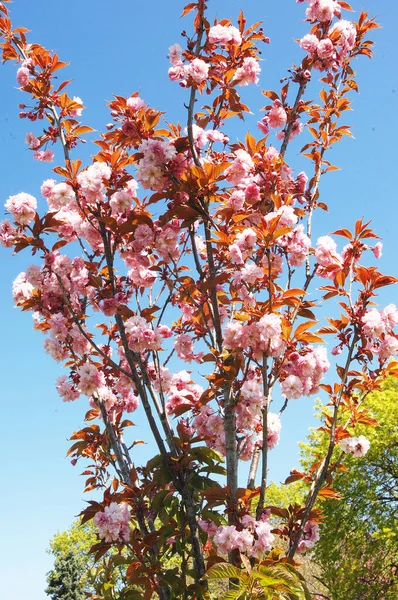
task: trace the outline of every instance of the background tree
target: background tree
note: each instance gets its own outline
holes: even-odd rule
[[[369,433],[370,449],[366,455],[359,460],[352,457],[347,462],[348,470],[343,470],[335,477],[334,488],[341,498],[339,503],[334,499],[325,499],[322,510],[324,516],[320,539],[314,549],[312,558],[320,569],[319,578],[325,587],[322,593],[331,600],[382,600],[398,598],[397,568],[398,564],[398,413],[398,383],[394,380],[388,380],[381,391],[370,395],[366,400],[366,406],[369,411],[369,418],[376,418],[380,425]],[[310,437],[310,444],[304,447],[304,465],[308,466],[316,452],[321,452],[326,442],[323,432],[315,431]]]
[[[78,560],[70,550],[67,554],[58,556],[55,560],[54,569],[47,574],[48,587],[45,589],[46,594],[50,596],[52,600],[84,600],[85,596],[83,592],[81,580],[81,573]]]

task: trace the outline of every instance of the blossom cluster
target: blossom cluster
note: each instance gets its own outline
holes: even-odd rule
[[[302,396],[306,396],[317,393],[323,374],[327,372],[330,364],[327,358],[327,353],[326,348],[322,347],[314,348],[308,345],[305,349],[299,352],[295,351],[291,353],[285,367],[286,376],[281,381],[282,394],[288,399],[296,399]]]
[[[304,526],[302,535],[297,548],[297,552],[303,553],[310,549],[314,547],[316,543],[319,539],[319,526],[316,522],[309,520]]]
[[[234,525],[223,525],[218,527],[213,523],[199,520],[200,527],[209,535],[220,554],[227,554],[233,550],[238,550],[250,557],[255,557],[261,560],[264,556],[265,552],[271,549],[274,536],[271,532],[272,528],[267,517],[257,521],[249,515],[245,515],[242,519],[242,525],[238,527]]]
[[[328,70],[337,71],[346,57],[352,49],[356,40],[356,29],[354,23],[346,20],[340,20],[331,27],[328,33],[328,36],[321,39],[313,33],[307,34],[300,40],[300,47],[307,52],[307,54],[313,61],[313,68],[321,71]]]
[[[103,512],[97,512],[94,518],[94,522],[98,528],[98,536],[107,543],[116,542],[128,542],[130,537],[130,530],[129,525],[131,516],[130,513],[130,506],[125,503],[118,504],[115,502],[111,502],[110,505],[105,507]]]
[[[358,458],[364,456],[368,451],[370,447],[370,443],[365,436],[362,435],[358,437],[353,437],[345,438],[339,441],[339,445],[343,451],[348,454],[352,454],[353,456]]]

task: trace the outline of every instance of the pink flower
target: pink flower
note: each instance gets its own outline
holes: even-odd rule
[[[174,66],[181,63],[181,57],[182,49],[180,45],[176,43],[176,44],[173,45],[169,47],[169,59],[172,65]]]
[[[271,550],[272,546],[272,542],[274,541],[274,536],[271,532],[272,527],[266,519],[261,521],[256,521],[254,524],[254,528],[257,536],[250,554],[260,559],[262,558],[265,552]]]
[[[383,244],[380,242],[378,242],[375,246],[371,248],[371,250],[373,253],[376,259],[379,259],[382,255],[382,250]]]
[[[117,504],[116,502],[112,502],[109,506],[105,507],[103,512],[97,512],[94,518],[94,522],[98,528],[98,536],[108,543],[113,542],[128,542],[130,537],[130,530],[129,526],[130,518],[130,506],[125,503]]]
[[[52,162],[54,159],[54,154],[52,150],[48,149],[43,151],[36,150],[33,155],[34,159],[40,162]]]
[[[265,116],[262,120],[257,122],[257,125],[260,130],[265,136],[269,134],[268,117],[269,116]]]
[[[18,85],[19,83],[20,87],[25,87],[29,82],[29,70],[25,67],[20,67],[17,71],[17,76],[16,74]]]
[[[242,552],[246,552],[253,544],[254,540],[253,534],[247,530],[238,531],[236,527],[232,525],[233,526],[223,526],[219,527],[213,539],[218,549],[218,552],[225,555],[234,549],[238,549]]]
[[[332,41],[328,38],[327,38],[320,41],[318,46],[317,49],[317,54],[320,59],[326,59],[332,57],[334,53],[334,47]]]
[[[52,179],[49,179],[44,181],[41,187],[41,193],[44,198],[50,198],[53,187],[56,185],[56,181]]]
[[[379,347],[378,352],[379,357],[382,361],[387,360],[391,357],[398,355],[398,339],[390,335],[386,335],[382,341]]]
[[[242,66],[236,70],[235,76],[234,78],[237,83],[242,86],[246,86],[250,84],[257,84],[259,80],[257,76],[261,71],[261,69],[256,59],[252,57],[244,58]]]
[[[15,222],[21,225],[26,225],[34,219],[36,213],[37,203],[36,199],[32,195],[22,192],[14,196],[10,196],[5,205],[6,210],[10,212]]]
[[[17,230],[12,225],[8,219],[6,219],[0,223],[0,242],[3,246],[8,248],[12,247],[16,240]]]
[[[90,396],[97,392],[99,388],[103,386],[105,382],[103,373],[98,370],[94,365],[90,363],[86,363],[81,366],[78,370],[79,380],[78,390],[85,395]]]
[[[244,182],[252,168],[254,168],[254,164],[252,158],[244,149],[240,149],[234,152],[235,156],[236,157],[231,165],[227,168],[225,172],[227,180],[232,183],[236,185]],[[233,195],[236,193],[238,192],[234,192]]]
[[[337,268],[341,265],[342,261],[341,257],[336,251],[337,246],[333,239],[329,236],[323,236],[317,239],[317,248],[315,252],[316,259],[318,264],[323,267],[328,267],[335,264]]]
[[[303,529],[303,533],[297,549],[298,553],[302,553],[313,547],[319,539],[319,528],[318,524],[312,521],[308,521],[305,525]]]
[[[368,451],[370,447],[370,443],[365,436],[362,435],[358,437],[345,438],[340,440],[339,444],[343,452],[351,454],[355,457],[361,457],[365,455]]]
[[[392,330],[398,323],[398,309],[394,304],[390,304],[383,309],[382,308],[381,315],[382,319],[387,329],[388,330]]]
[[[268,123],[270,127],[275,128],[284,127],[287,119],[287,115],[285,110],[279,101],[275,100],[273,107],[268,114]]]
[[[66,376],[62,376],[57,379],[56,384],[56,388],[59,394],[65,403],[66,402],[73,401],[79,398],[80,394],[74,387],[73,385],[68,382]]]
[[[208,76],[209,69],[209,65],[201,59],[195,57],[189,65],[185,67],[185,73],[191,77],[195,82],[195,83],[199,84],[206,80]]]
[[[244,262],[241,251],[238,245],[236,244],[231,244],[228,249],[230,254],[231,261],[235,264],[239,264],[240,265],[244,264]]]
[[[82,115],[83,106],[83,102],[81,98],[76,96],[73,97],[73,102],[77,103],[77,104],[81,105],[81,108],[77,108],[69,110],[69,112],[70,116],[74,117],[78,117]]]
[[[120,190],[114,193],[111,197],[109,204],[111,208],[112,214],[116,216],[123,213],[127,211],[131,208],[132,202],[132,194],[129,190],[125,189],[124,190]]]
[[[75,200],[75,193],[72,187],[68,184],[62,182],[53,186],[50,193],[48,197],[48,202],[50,210],[57,211],[64,207],[68,205]]]
[[[306,16],[308,20],[312,21],[319,20],[320,22],[324,22],[332,20],[334,16],[339,16],[341,10],[339,4],[334,0],[310,0],[310,7],[306,9]]]
[[[365,335],[373,339],[380,337],[381,334],[385,332],[386,328],[386,324],[382,317],[381,313],[377,309],[373,308],[367,311],[366,312],[362,319],[363,327],[363,331]]]
[[[300,47],[308,53],[313,55],[316,51],[318,47],[319,41],[317,37],[313,34],[306,34],[300,41],[299,43]]]
[[[236,27],[232,26],[225,26],[218,24],[210,28],[208,36],[208,42],[212,44],[216,43],[220,43],[224,45],[231,42],[237,45],[240,45],[242,41],[241,35],[239,31]]]
[[[194,351],[193,353],[194,348],[193,341],[189,334],[180,334],[176,339],[174,343],[174,347],[176,351],[178,356],[185,361],[191,361],[194,356]]]
[[[127,106],[133,111],[135,112],[145,108],[147,106],[144,100],[138,96],[133,96],[129,98],[128,98],[126,102]]]
[[[229,137],[220,131],[216,130],[210,130],[206,132],[208,140],[214,142],[220,142],[226,145],[229,141]]]
[[[296,399],[300,398],[303,394],[303,386],[300,378],[295,375],[290,375],[281,382],[282,394],[284,396],[288,399]]]
[[[186,74],[184,66],[182,62],[178,62],[173,66],[169,68],[168,72],[168,76],[171,81],[181,81],[182,84],[186,84],[186,79],[185,81]]]
[[[30,149],[36,150],[40,145],[40,140],[31,132],[30,132],[26,134],[25,139],[25,143],[27,143],[28,144]]]

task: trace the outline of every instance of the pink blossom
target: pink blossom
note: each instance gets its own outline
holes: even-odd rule
[[[341,10],[339,4],[334,0],[310,0],[310,7],[306,9],[306,16],[308,20],[312,21],[319,20],[320,22],[324,22],[332,20],[334,16],[339,16]]]
[[[131,97],[127,99],[126,104],[128,108],[135,112],[143,109],[147,106],[144,100],[138,96],[131,96]]]
[[[381,317],[385,325],[387,330],[392,330],[398,323],[398,309],[394,304],[390,304],[381,310]]]
[[[89,363],[84,363],[78,370],[79,379],[79,383],[78,388],[80,392],[89,396],[93,395],[94,393],[98,392],[98,389],[104,385],[104,377],[103,373],[98,370],[93,364]]]
[[[346,20],[340,20],[330,29],[329,35],[332,40],[338,40],[334,42],[341,48],[338,54],[339,60],[348,54],[348,53],[353,47],[355,43],[357,34],[355,25],[351,22]]]
[[[25,139],[25,143],[27,143],[30,149],[36,150],[40,145],[40,140],[31,132],[30,132],[26,134]]]
[[[236,322],[230,321],[226,326],[224,332],[224,346],[231,349],[238,348],[245,348],[248,343],[248,337],[247,328],[243,326],[241,322]]]
[[[52,179],[49,179],[44,181],[41,187],[41,193],[44,198],[50,198],[53,187],[56,185],[56,181]]]
[[[133,286],[139,288],[149,288],[153,286],[157,278],[157,275],[155,271],[152,271],[144,266],[137,263],[128,273],[129,279]]]
[[[208,140],[214,142],[220,142],[226,145],[229,141],[229,137],[220,131],[216,130],[210,130],[206,132]]]
[[[373,339],[378,337],[386,331],[386,321],[382,317],[382,315],[377,309],[373,308],[367,311],[366,312],[362,319],[363,327],[363,331],[365,335]]]
[[[287,119],[287,114],[285,110],[279,101],[275,99],[274,105],[268,114],[268,123],[271,128],[275,128],[284,127]]]
[[[186,73],[184,66],[182,62],[178,62],[173,66],[169,68],[168,72],[168,76],[171,81],[179,81],[183,84],[186,84],[186,79],[185,81]]]
[[[109,204],[111,208],[112,214],[116,216],[123,213],[127,211],[131,208],[132,202],[132,194],[130,190],[124,189],[125,190],[120,190],[114,193],[111,197]]]
[[[355,457],[361,457],[365,455],[368,451],[370,447],[370,443],[365,436],[361,435],[362,436],[356,437],[345,438],[339,441],[339,444],[343,452],[351,454]]]
[[[247,530],[238,531],[236,527],[232,525],[233,526],[222,526],[218,528],[213,540],[220,554],[226,554],[234,549],[238,549],[242,552],[246,552],[253,545],[254,537],[252,533]]]
[[[282,426],[280,418],[278,414],[270,412],[268,413],[267,426],[268,433],[267,440],[267,448],[272,449],[278,444],[281,430]]]
[[[62,376],[57,379],[56,384],[56,388],[59,394],[65,403],[66,402],[73,401],[79,398],[80,394],[74,386],[68,382],[66,376]]]
[[[317,263],[323,267],[328,267],[332,265],[340,266],[342,262],[342,258],[336,251],[337,246],[333,239],[329,236],[323,236],[317,239],[317,246],[315,253]]]
[[[52,150],[48,149],[43,151],[37,150],[35,151],[33,155],[34,159],[40,162],[52,162],[54,159],[54,154]]]
[[[262,120],[257,122],[257,125],[261,132],[266,136],[269,134],[268,117],[269,116],[265,116]]]
[[[18,85],[19,83],[20,87],[25,87],[29,82],[29,70],[25,67],[21,66],[17,71],[17,76],[16,74]]]
[[[97,512],[94,518],[94,522],[98,528],[98,536],[108,543],[115,542],[128,542],[130,537],[130,530],[129,526],[130,518],[130,506],[125,503],[118,504],[113,501],[110,505],[105,507],[103,512]]]
[[[69,110],[69,112],[70,116],[75,117],[79,117],[82,115],[83,107],[83,102],[81,98],[76,96],[73,97],[73,102],[77,103],[78,104],[82,107]]]
[[[240,45],[242,42],[241,34],[237,28],[233,26],[225,26],[218,24],[210,28],[208,36],[208,42],[212,44],[215,43],[220,43],[225,46],[229,41],[236,45]]]
[[[181,61],[182,47],[177,43],[169,47],[169,59],[172,65],[174,66],[180,63]]]
[[[198,524],[201,528],[206,533],[209,535],[214,535],[217,531],[217,525],[213,522],[209,521],[204,521],[203,519],[199,518],[198,520]]]
[[[195,359],[194,350],[193,339],[187,333],[178,335],[174,343],[174,348],[176,351],[178,356],[185,361],[189,362]]]
[[[208,76],[209,69],[209,65],[201,59],[195,57],[189,65],[185,67],[185,73],[193,79],[195,83],[199,84],[206,80]]]
[[[265,552],[271,550],[272,546],[272,542],[275,540],[274,536],[271,532],[272,527],[267,520],[263,520],[254,522],[254,527],[256,534],[256,539],[250,554],[256,557],[261,560]]]
[[[283,236],[278,239],[278,243],[289,252],[288,261],[291,266],[301,266],[305,259],[307,258],[309,249],[311,246],[311,241],[308,236],[304,232],[304,227],[301,223],[290,233]],[[292,214],[290,218],[294,218]],[[287,217],[288,213],[284,215]]]
[[[22,192],[14,196],[10,196],[5,205],[6,210],[10,212],[15,222],[21,225],[26,225],[34,219],[36,213],[37,203],[36,199],[32,195]]]
[[[300,47],[308,53],[313,55],[316,51],[318,47],[319,41],[317,37],[313,34],[306,34],[300,41],[299,43]]]
[[[301,379],[295,375],[290,375],[281,382],[282,394],[284,396],[288,399],[296,399],[300,398],[303,394],[303,387]]]
[[[234,78],[237,83],[242,86],[246,86],[250,84],[257,84],[259,80],[257,76],[261,71],[261,69],[256,59],[252,57],[244,58],[242,66],[236,70],[235,76]]]
[[[225,172],[227,180],[231,183],[235,184],[239,184],[243,182],[246,178],[251,170],[255,166],[251,157],[246,151],[242,149],[238,149],[235,153],[235,158],[232,164],[229,166]]]
[[[230,197],[229,198],[228,202],[230,206],[233,210],[238,211],[242,209],[244,205],[245,199],[245,195],[243,191],[239,190],[234,190]]]
[[[57,211],[64,207],[68,205],[75,200],[75,193],[72,187],[66,183],[62,182],[53,186],[47,197],[50,210]]]
[[[161,347],[161,337],[156,329],[152,329],[151,327],[144,318],[137,315],[128,319],[125,325],[128,336],[129,347],[136,352],[141,352],[147,350],[159,350]]]
[[[319,42],[319,44],[317,48],[317,54],[320,59],[326,59],[332,57],[334,53],[334,47],[332,42],[329,38],[325,38]]]
[[[313,547],[319,539],[319,528],[318,524],[313,521],[307,521],[303,529],[303,533],[298,546],[297,552],[301,553],[305,552]]]
[[[398,355],[398,339],[390,335],[386,335],[384,339],[382,340],[378,350],[379,357],[382,361],[387,360],[391,357]]]
[[[17,232],[16,228],[13,227],[10,221],[7,219],[0,223],[0,242],[3,246],[8,248],[12,247],[16,240]]]
[[[62,313],[56,313],[50,316],[49,323],[51,330],[51,334],[55,340],[64,341],[68,333],[68,326],[67,328],[68,321]]]
[[[244,259],[243,261],[242,253],[238,245],[237,244],[233,244],[229,246],[228,250],[230,254],[231,261],[235,264],[239,264],[240,265],[244,264]]]
[[[55,361],[60,362],[65,360],[68,356],[68,349],[59,342],[51,338],[47,338],[44,342],[44,348],[47,354],[49,354]],[[80,394],[76,392],[78,397]],[[73,399],[75,398],[70,398]]]
[[[376,259],[378,259],[382,256],[382,252],[383,244],[380,242],[378,242],[375,246],[371,248],[371,250],[373,253]]]

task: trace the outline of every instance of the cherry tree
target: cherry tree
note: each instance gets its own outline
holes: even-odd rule
[[[379,389],[387,376],[397,376],[397,307],[375,308],[376,291],[397,281],[366,262],[381,255],[381,244],[367,222],[358,219],[351,230],[346,224],[332,234],[312,239],[313,219],[328,207],[320,198],[321,176],[338,168],[327,159],[330,148],[351,132],[343,121],[357,87],[352,62],[356,57],[373,55],[368,33],[378,25],[363,11],[356,23],[344,17],[352,9],[345,1],[308,0],[305,11],[309,32],[297,41],[302,62],[290,69],[279,90],[262,90],[265,100],[256,137],[249,131],[243,141],[233,141],[226,130],[230,119],[243,119],[249,108],[241,100],[242,88],[260,83],[260,52],[270,41],[259,23],[248,25],[242,11],[235,22],[225,19],[209,23],[206,0],[187,3],[182,14],[194,18],[190,33],[184,32],[185,46],[171,45],[169,78],[187,91],[181,124],[170,123],[135,92],[128,97],[115,96],[109,106],[112,121],[97,140],[92,164],[84,165],[77,155],[79,145],[93,129],[82,122],[83,101],[67,94],[69,81],[58,78],[65,65],[58,55],[28,41],[24,27],[13,28],[6,2],[0,4],[3,61],[15,61],[18,86],[30,99],[20,106],[20,117],[32,124],[25,138],[35,160],[53,162],[52,144],[61,144],[64,161],[42,185],[39,215],[36,197],[25,191],[9,197],[4,206],[11,217],[0,225],[1,244],[17,252],[30,250],[37,258],[13,283],[15,304],[33,313],[34,328],[45,335],[44,350],[66,369],[55,385],[65,403],[87,396],[86,427],[73,433],[70,455],[74,463],[85,458],[86,491],[103,490],[103,500],[92,501],[82,513],[83,521],[93,519],[98,529],[97,558],[114,546],[124,553],[109,560],[127,563],[126,598],[209,598],[208,580],[229,578],[228,598],[309,598],[308,591],[297,567],[297,555],[311,549],[318,539],[321,513],[317,498],[334,497],[333,474],[343,467],[344,454],[362,457],[369,447],[366,437],[356,435],[357,424],[378,425],[365,406],[368,392]],[[326,451],[306,473],[293,470],[286,483],[301,479],[309,487],[305,503],[284,509],[267,504],[269,453],[277,443],[290,403],[322,390],[329,401],[321,431],[329,438]],[[143,410],[159,453],[146,464],[138,466],[129,413]],[[295,173],[285,158],[292,138],[303,137],[302,155],[309,161],[306,172]],[[335,384],[321,383],[330,366],[324,337],[332,340],[330,353],[337,362]],[[247,481],[238,476],[241,461],[249,463]],[[308,299],[311,289],[321,290],[319,302]],[[316,315],[320,310],[331,316],[323,326]],[[173,556],[178,558],[178,568],[167,562]]]

